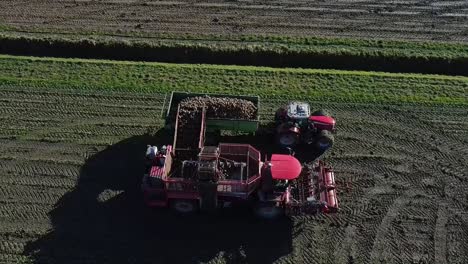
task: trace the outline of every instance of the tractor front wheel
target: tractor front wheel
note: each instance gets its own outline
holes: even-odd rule
[[[194,213],[198,210],[198,205],[196,200],[184,199],[175,199],[171,201],[170,205],[172,210],[173,210],[177,213],[182,215],[186,215]]]
[[[268,220],[272,220],[277,219],[283,215],[284,215],[284,209],[280,207],[276,206],[277,205],[273,202],[261,202],[259,201],[255,206],[254,211],[256,216],[262,219]]]
[[[316,145],[319,150],[323,152],[332,147],[332,146],[334,142],[334,138],[331,132],[327,130],[321,130],[316,141]]]
[[[279,135],[278,140],[279,144],[284,147],[292,147],[298,144],[300,138],[299,134],[292,132],[286,132]]]

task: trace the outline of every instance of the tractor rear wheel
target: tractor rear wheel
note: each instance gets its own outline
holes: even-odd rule
[[[276,206],[276,202],[262,202],[258,201],[254,208],[254,212],[256,216],[262,219],[268,220],[272,220],[277,219],[282,216],[284,215],[284,209],[280,207]]]
[[[275,121],[278,122],[284,122],[287,116],[287,111],[286,109],[281,107],[281,108],[278,109],[275,113]]]
[[[198,205],[196,200],[186,199],[175,199],[171,201],[170,205],[171,209],[175,211],[177,213],[182,215],[186,215],[194,213],[198,210]]]
[[[332,147],[332,146],[334,142],[334,138],[331,132],[327,130],[321,130],[319,134],[316,141],[316,146],[319,150],[323,152]]]
[[[293,132],[284,132],[286,133],[281,133],[278,137],[278,141],[281,146],[286,147],[292,147],[298,144],[299,142],[300,137],[297,133]]]
[[[323,109],[319,109],[319,110],[315,111],[310,115],[312,116],[330,116],[329,112],[328,111]]]

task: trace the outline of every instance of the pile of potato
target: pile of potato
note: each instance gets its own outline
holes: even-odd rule
[[[203,107],[206,107],[206,117],[211,118],[217,118],[238,119],[251,120],[256,118],[257,108],[252,101],[242,99],[222,97],[223,98],[204,96],[199,97],[193,97],[187,98],[180,102],[179,125],[183,126],[186,124],[200,120]]]

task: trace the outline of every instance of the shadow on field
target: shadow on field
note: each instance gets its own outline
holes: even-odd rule
[[[32,256],[36,263],[195,263],[208,261],[214,258],[221,257],[229,263],[270,263],[282,256],[292,252],[292,229],[290,220],[265,223],[254,218],[247,208],[225,209],[214,216],[200,214],[189,217],[178,217],[166,209],[150,210],[143,205],[139,184],[144,171],[143,159],[147,144],[159,145],[170,142],[169,136],[160,130],[156,136],[137,136],[126,139],[90,157],[82,168],[76,187],[61,198],[50,213],[53,229],[46,235],[26,246],[25,253]]]

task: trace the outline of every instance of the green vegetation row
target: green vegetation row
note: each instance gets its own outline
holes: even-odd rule
[[[108,91],[150,93],[160,93],[174,91],[194,91],[198,92],[258,95],[264,98],[301,98],[309,100],[331,102],[401,103],[468,105],[468,77],[431,75],[327,70],[297,69],[281,69],[264,67],[179,64],[90,60],[23,57],[0,55],[0,85],[15,87],[33,87],[39,89],[76,89],[86,91]]]
[[[32,41],[36,39],[43,39],[51,42],[55,41],[72,42],[89,42],[95,45],[100,42],[109,43],[109,45],[118,45],[118,43],[146,47],[171,46],[192,46],[196,47],[207,46],[215,50],[224,50],[233,51],[242,47],[246,47],[255,50],[272,50],[279,53],[298,52],[311,52],[331,54],[343,54],[367,56],[377,56],[400,57],[432,59],[430,58],[457,59],[468,58],[468,44],[459,43],[401,41],[365,39],[335,38],[286,36],[282,35],[228,35],[178,34],[164,33],[152,34],[150,38],[144,34],[136,32],[131,35],[114,35],[110,36],[97,32],[87,32],[69,34],[65,33],[60,34],[47,32],[29,33],[16,33],[3,32],[0,28],[0,39],[22,39]]]
[[[0,35],[0,52],[10,54],[109,59],[126,60],[161,61],[183,63],[203,63],[249,65],[283,67],[330,68],[340,69],[363,70],[374,70],[394,72],[410,72],[433,73],[456,75],[467,75],[468,61],[468,45],[460,43],[410,42],[381,40],[369,40],[305,37],[271,36],[228,36],[206,35],[179,35],[159,34],[150,38],[142,36],[107,36],[96,33],[92,35],[59,34],[45,33],[22,33],[3,31]]]

